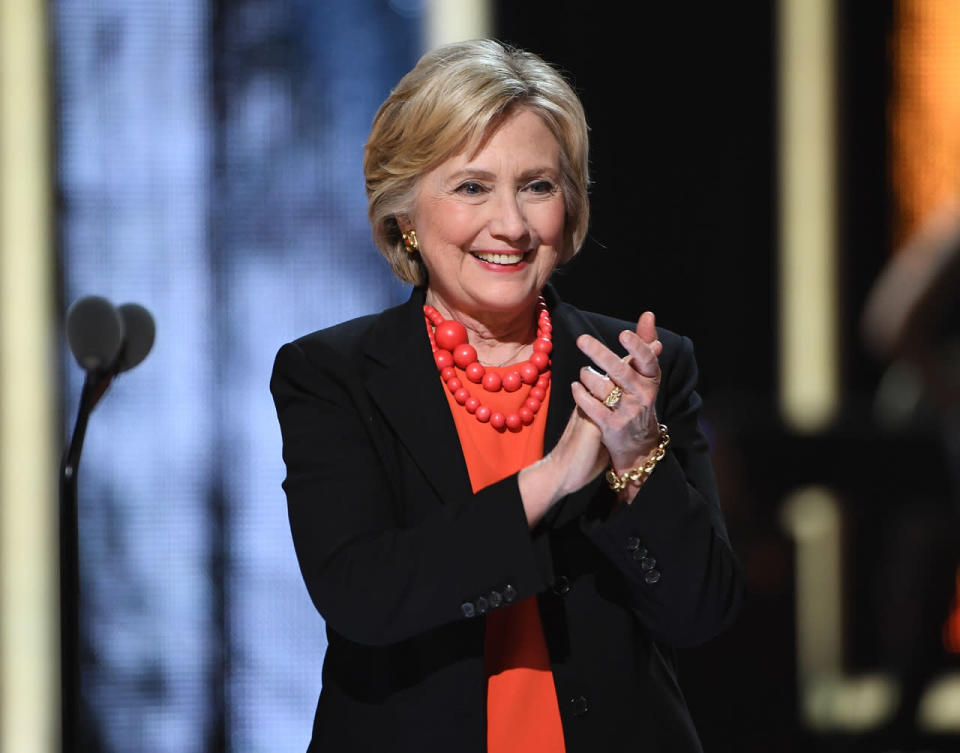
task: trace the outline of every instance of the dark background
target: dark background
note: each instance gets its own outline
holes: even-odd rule
[[[554,281],[562,296],[580,306],[634,320],[643,310],[654,310],[659,324],[693,338],[701,371],[701,392],[730,534],[747,576],[749,597],[738,624],[727,635],[681,655],[681,680],[707,751],[884,750],[896,745],[954,749],[954,741],[926,738],[915,730],[913,711],[920,685],[953,662],[940,646],[940,629],[950,604],[957,548],[953,537],[935,533],[940,525],[954,523],[944,462],[933,425],[902,436],[878,429],[871,405],[884,366],[867,355],[859,336],[860,316],[869,288],[892,251],[887,119],[892,2],[838,2],[838,241],[842,406],[834,426],[814,436],[795,436],[778,418],[777,115],[776,2],[646,4],[633,10],[610,3],[555,2],[549,6],[501,1],[496,4],[496,33],[503,40],[534,51],[564,70],[583,100],[591,130],[592,223],[584,250]],[[870,736],[812,735],[799,722],[796,685],[792,547],[779,523],[780,505],[788,491],[808,483],[828,483],[843,500],[845,672],[886,671],[903,679],[903,714]]]

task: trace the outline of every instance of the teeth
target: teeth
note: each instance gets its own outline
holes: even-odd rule
[[[474,252],[473,255],[477,258],[483,261],[500,265],[513,265],[518,263],[523,260],[525,254],[508,254],[492,253]]]

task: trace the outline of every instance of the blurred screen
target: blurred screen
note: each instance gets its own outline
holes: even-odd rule
[[[59,223],[64,306],[90,293],[147,306],[157,321],[156,343],[146,362],[117,379],[91,418],[79,477],[82,673],[86,751],[293,751],[306,749],[320,680],[326,634],[299,575],[287,524],[280,436],[268,387],[273,358],[281,344],[310,331],[399,302],[408,295],[371,244],[361,166],[363,146],[375,108],[420,53],[420,8],[415,2],[268,0],[206,4],[197,0],[100,0],[86,3],[54,2],[51,10],[55,36]],[[66,356],[64,419],[75,417],[82,375]]]

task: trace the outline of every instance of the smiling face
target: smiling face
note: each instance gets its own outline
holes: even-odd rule
[[[529,311],[556,266],[565,242],[565,201],[561,191],[560,154],[558,142],[540,117],[532,111],[521,109],[509,115],[478,152],[456,154],[421,178],[411,214],[397,218],[402,230],[416,229],[421,256],[429,274],[428,295],[451,315],[482,321]]]

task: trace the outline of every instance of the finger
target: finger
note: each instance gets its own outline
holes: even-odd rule
[[[580,369],[580,383],[593,395],[595,399],[602,401],[608,396],[614,385],[610,378],[606,376],[592,367],[588,366]]]
[[[611,418],[612,412],[601,403],[585,386],[578,382],[573,382],[571,385],[571,390],[574,400],[577,405],[588,418],[602,430],[607,421]]]
[[[652,312],[648,311],[641,314],[637,324],[636,333],[644,342],[648,343],[656,358],[661,355],[663,347],[657,336],[656,323],[655,316]]]
[[[620,333],[619,339],[630,355],[633,368],[646,377],[659,380],[660,372],[658,354],[653,347],[653,343],[648,343],[641,339],[639,335],[625,330]],[[659,348],[662,352],[662,343]],[[654,342],[659,344],[659,340]]]
[[[604,372],[615,382],[621,386],[625,391],[639,395],[649,388],[649,384],[641,376],[643,370],[635,365],[636,358],[633,354],[621,359],[601,342],[588,335],[581,335],[577,340],[578,347]],[[640,340],[633,332],[625,331],[620,336],[628,335],[646,351],[641,360],[646,371],[652,372],[654,367],[647,364],[651,360],[656,360],[648,346]],[[597,397],[605,397],[606,391]]]
[[[650,344],[657,340],[657,335],[655,323],[655,317],[654,313],[650,311],[646,311],[639,317],[636,329],[636,334],[647,343]]]
[[[629,367],[630,358],[623,359],[607,347],[604,343],[589,335],[584,334],[577,338],[577,346],[583,353],[589,357],[601,372],[612,375],[613,371],[625,366]]]

